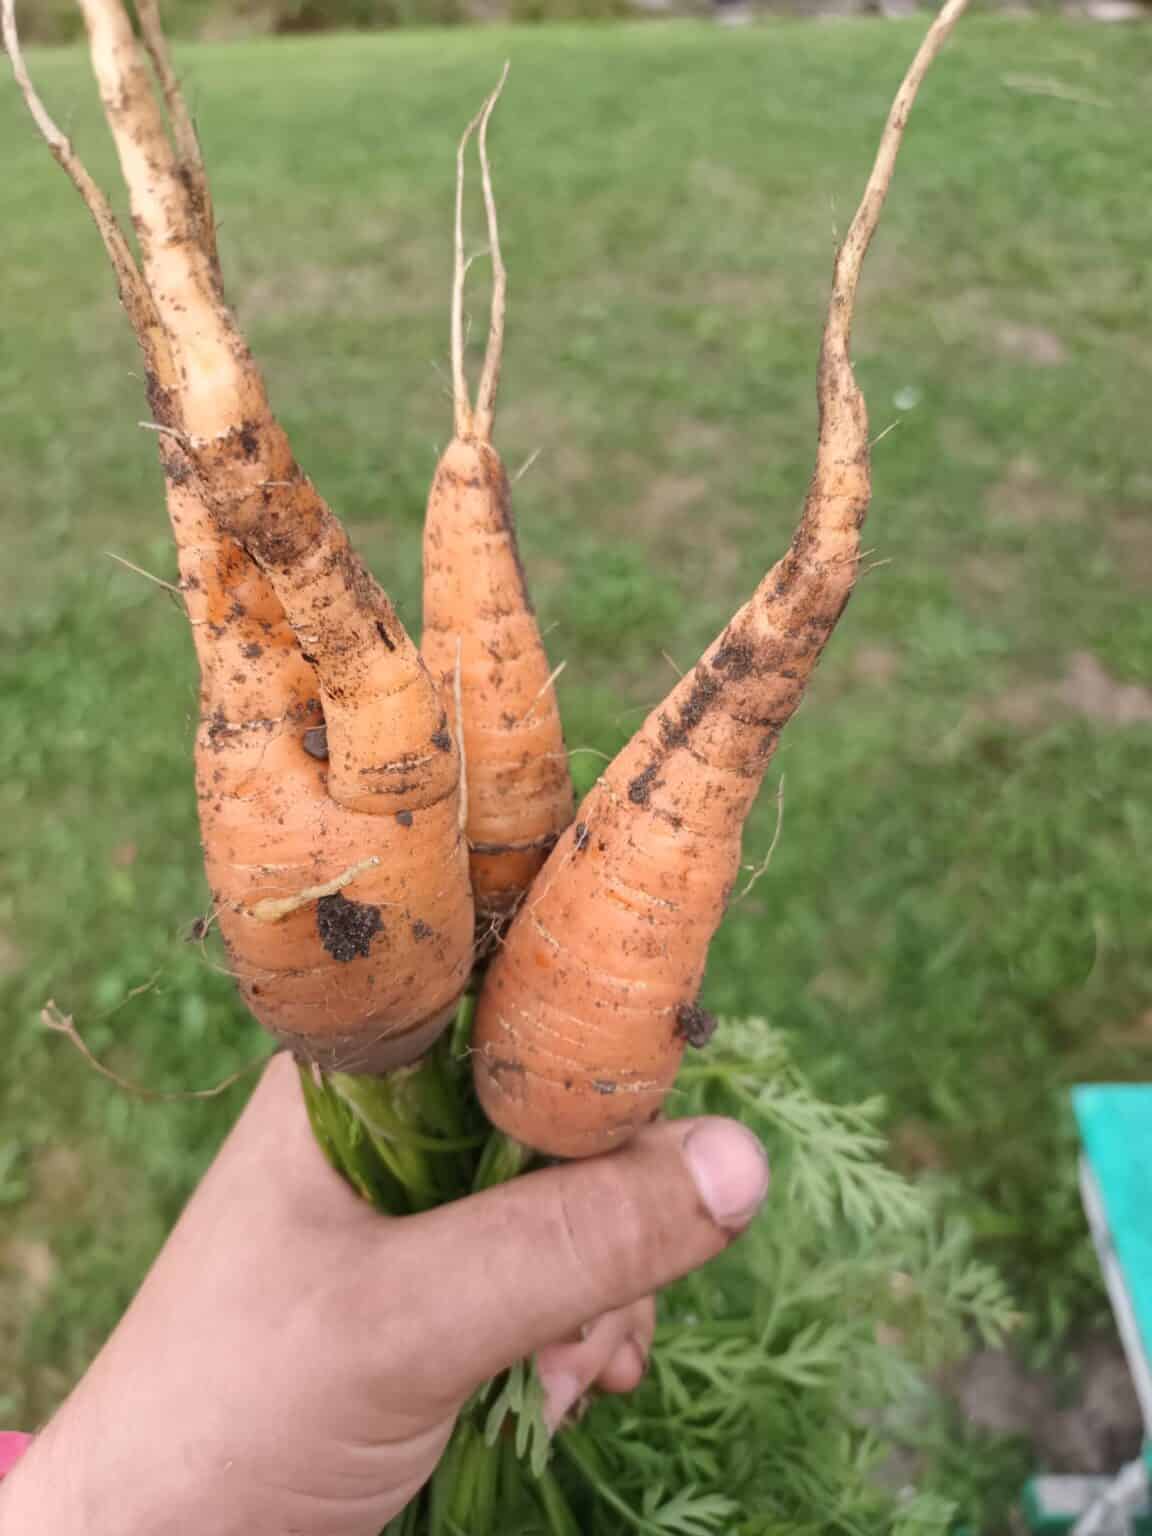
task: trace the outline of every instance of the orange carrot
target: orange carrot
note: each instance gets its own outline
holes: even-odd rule
[[[466,779],[466,819],[472,884],[480,923],[497,924],[515,908],[572,815],[572,792],[554,682],[525,582],[512,515],[507,474],[490,438],[502,356],[506,300],[506,281],[487,154],[487,127],[508,73],[504,76],[460,141],[457,166],[452,342],[455,432],[436,469],[425,522],[422,653],[434,676],[440,679],[461,740]],[[464,369],[463,296],[465,271],[462,226],[465,149],[477,129],[494,280],[490,330],[475,412],[471,406]]]
[[[924,74],[961,14],[967,0],[946,0],[896,95],[864,196],[837,256],[820,358],[818,389],[820,419],[815,470],[791,547],[692,670],[651,715],[589,793],[531,890],[489,971],[479,1000],[474,1037],[474,1070],[478,1094],[491,1120],[517,1140],[556,1156],[584,1156],[618,1145],[660,1112],[687,1042],[704,1043],[711,1023],[696,1005],[710,941],[721,919],[739,867],[742,828],[781,735],[851,594],[858,568],[861,526],[870,500],[868,421],[850,361],[850,332],[861,265],[879,219],[908,113]]]
[[[451,1015],[471,972],[474,922],[460,814],[459,757],[437,689],[385,595],[356,558],[338,522],[297,465],[268,404],[261,377],[222,298],[210,200],[195,137],[164,49],[153,0],[140,4],[142,30],[168,104],[172,139],[121,0],[82,0],[96,76],[130,193],[142,257],[139,269],[107,203],[38,100],[20,56],[12,0],[1,0],[6,47],[35,121],[92,212],[113,263],[121,296],[143,350],[186,600],[201,668],[201,717],[195,760],[201,824],[214,909],[242,993],[258,1019],[305,1057],[347,1070],[378,1070],[418,1056]]]

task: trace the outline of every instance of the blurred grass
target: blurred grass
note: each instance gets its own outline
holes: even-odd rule
[[[783,837],[768,872],[733,911],[712,955],[706,1001],[786,1025],[830,1093],[886,1093],[900,1160],[955,1177],[965,1209],[1032,1305],[1045,1341],[1098,1304],[1078,1207],[1063,1089],[1077,1077],[1146,1074],[1152,1062],[1146,872],[1152,841],[1144,693],[1152,653],[1149,242],[1152,33],[1060,23],[971,22],[964,27],[919,104],[861,299],[856,352],[876,431],[900,423],[875,449],[874,559],[811,696],[784,743],[745,847],[753,864],[771,841],[778,778],[785,776]],[[814,365],[834,232],[850,217],[884,111],[921,24],[782,25],[735,34],[690,25],[375,37],[190,47],[180,55],[210,156],[232,293],[300,454],[415,626],[423,496],[450,419],[444,386],[455,136],[509,55],[513,77],[494,138],[513,309],[498,439],[512,468],[542,450],[517,489],[523,544],[560,680],[575,768],[584,784],[784,546],[812,461]],[[0,516],[6,557],[0,570],[0,983],[6,1069],[0,1091],[0,1420],[31,1423],[50,1408],[108,1329],[244,1095],[159,1107],[125,1099],[37,1022],[52,995],[119,1070],[161,1089],[204,1087],[259,1053],[263,1043],[187,929],[204,905],[189,771],[195,680],[184,621],[164,593],[105,558],[110,549],[167,578],[174,572],[135,358],[90,226],[6,87],[0,90]],[[113,163],[79,54],[34,55],[41,88],[107,186]],[[1095,693],[1062,679],[1081,652],[1102,669]],[[1089,99],[1045,95],[1044,81]]]

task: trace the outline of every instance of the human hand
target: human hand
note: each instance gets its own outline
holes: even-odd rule
[[[767,1190],[767,1164],[752,1134],[729,1120],[701,1119],[655,1124],[613,1155],[545,1170],[427,1214],[389,1220],[360,1200],[327,1165],[312,1138],[291,1060],[275,1059],[116,1331],[74,1393],[0,1489],[0,1536],[187,1536],[195,1530],[224,1536],[375,1536],[431,1475],[464,1400],[486,1379],[534,1352],[555,1423],[588,1387],[627,1392],[642,1376],[653,1325],[652,1291],[712,1258],[749,1223]]]

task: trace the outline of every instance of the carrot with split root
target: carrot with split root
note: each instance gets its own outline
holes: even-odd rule
[[[207,178],[152,1],[140,0],[138,18],[169,113],[167,122],[122,0],[81,0],[95,73],[130,195],[142,255],[139,267],[104,197],[39,101],[20,55],[13,0],[2,0],[4,44],[38,129],[88,205],[114,266],[120,294],[144,355],[185,597],[202,674],[196,774],[206,866],[219,923],[241,991],[258,1019],[304,1056],[348,1071],[381,1069],[419,1054],[452,1014],[471,971],[473,916],[459,813],[459,760],[436,687],[388,601],[355,556],[338,522],[299,468],[267,401],[262,379],[224,302]]]
[[[422,655],[441,685],[461,743],[465,775],[466,823],[472,883],[480,924],[498,925],[517,905],[572,815],[572,795],[554,681],[527,589],[512,516],[507,474],[491,440],[502,355],[507,285],[487,151],[488,124],[507,77],[507,65],[500,81],[460,140],[457,163],[452,339],[455,434],[436,467],[425,522]],[[464,154],[474,133],[477,137],[493,273],[490,331],[474,411],[464,371],[463,294],[466,269],[463,247]]]
[[[673,1082],[685,1042],[703,1043],[711,1023],[696,1005],[709,945],[738,874],[742,829],[767,765],[855,585],[870,479],[867,413],[850,361],[850,334],[861,265],[878,223],[909,111],[924,74],[965,8],[966,0],[946,0],[897,92],[861,204],[837,254],[818,370],[819,431],[815,468],[800,522],[786,553],[699,661],[652,714],[595,785],[539,875],[488,974],[477,1007],[473,1062],[478,1094],[490,1118],[514,1139],[556,1156],[586,1156],[619,1144],[657,1114]]]

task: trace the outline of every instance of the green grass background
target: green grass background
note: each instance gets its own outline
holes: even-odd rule
[[[713,950],[705,999],[718,1010],[762,1013],[794,1033],[802,1059],[833,1096],[887,1095],[897,1159],[954,1178],[958,1200],[1031,1309],[1038,1341],[1050,1344],[1100,1306],[1075,1192],[1065,1086],[1078,1078],[1145,1075],[1152,1066],[1152,961],[1147,940],[1152,542],[1150,267],[1152,32],[1068,23],[967,21],[918,105],[860,301],[856,353],[878,443],[868,573],[773,767],[745,846],[750,865],[768,849],[784,776],[783,835],[769,870],[733,911]],[[231,292],[300,455],[416,628],[422,500],[450,423],[445,370],[455,137],[509,56],[514,70],[493,136],[512,308],[498,440],[512,469],[540,450],[516,491],[524,551],[560,680],[574,769],[584,785],[784,547],[812,463],[815,355],[835,234],[850,218],[892,91],[923,25],[915,23],[774,24],[735,34],[689,24],[381,36],[188,47],[180,55],[210,158]],[[202,1088],[260,1053],[262,1040],[187,929],[205,904],[189,769],[196,691],[188,630],[166,594],[106,558],[111,550],[168,579],[175,572],[135,355],[91,226],[0,80],[0,1038],[0,1421],[33,1424],[60,1398],[116,1317],[247,1090],[204,1104],[146,1105],[118,1093],[37,1020],[53,996],[115,1068],[158,1089]],[[114,164],[79,53],[33,54],[40,86],[107,187]],[[473,268],[474,362],[485,330],[480,263]]]

